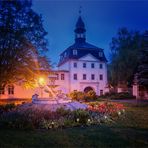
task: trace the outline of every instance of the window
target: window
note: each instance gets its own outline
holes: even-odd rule
[[[74,80],[77,80],[77,74],[74,74],[73,76]]]
[[[56,80],[59,80],[59,74],[56,74]]]
[[[0,94],[5,94],[5,88],[4,87],[0,87]]]
[[[77,67],[77,63],[74,63],[73,67],[74,66],[76,69]]]
[[[101,52],[99,52],[99,57],[103,57],[103,53]]]
[[[64,55],[65,58],[67,56],[67,52],[65,52]]]
[[[83,63],[83,68],[86,68],[86,63]]]
[[[95,75],[93,73],[91,76],[91,80],[95,80]]]
[[[14,94],[14,86],[12,85],[8,85],[8,94],[10,95]]]
[[[76,34],[76,37],[79,38],[80,38],[80,34]]]
[[[60,60],[63,60],[63,55],[61,55],[60,58]]]
[[[100,74],[100,80],[103,80],[103,76],[104,75]]]
[[[100,69],[104,68],[103,67],[103,64],[100,64]]]
[[[77,50],[73,50],[73,55],[77,55]]]
[[[103,90],[100,90],[100,96],[103,95]]]
[[[86,74],[83,74],[83,80],[86,80]]]
[[[91,63],[91,68],[94,68],[95,67],[94,63]]]
[[[61,80],[64,80],[65,78],[64,74],[61,74]]]

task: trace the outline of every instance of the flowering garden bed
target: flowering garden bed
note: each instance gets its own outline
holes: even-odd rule
[[[95,112],[100,112],[98,113],[110,115],[116,114],[120,115],[121,113],[125,112],[125,108],[123,104],[115,103],[108,102],[102,103],[98,103],[94,102],[96,103],[89,103],[88,111],[89,110]]]
[[[85,110],[80,109],[72,111],[70,110],[66,110],[63,108],[59,108],[55,111],[46,110],[33,108],[27,109],[29,108],[22,108],[20,107],[12,108],[9,110],[1,112],[0,117],[0,128],[9,128],[30,129],[43,129],[62,128],[79,126],[100,125],[100,124],[113,122],[119,118],[125,112],[125,108],[122,104],[107,102],[103,103],[91,103],[89,104],[87,109]]]

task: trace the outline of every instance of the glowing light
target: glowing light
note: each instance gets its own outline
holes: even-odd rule
[[[44,78],[42,77],[41,76],[38,80],[39,85],[43,86],[44,84],[45,86],[45,82],[46,82]]]

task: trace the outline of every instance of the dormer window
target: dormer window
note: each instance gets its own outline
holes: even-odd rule
[[[99,52],[99,57],[103,57],[103,53],[101,52]]]
[[[73,50],[73,55],[77,55],[77,50]]]
[[[63,56],[61,54],[60,59],[61,60],[63,60]]]
[[[64,55],[65,58],[67,56],[67,52],[65,52]]]

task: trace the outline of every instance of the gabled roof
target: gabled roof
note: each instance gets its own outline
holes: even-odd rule
[[[104,54],[103,49],[97,47],[86,42],[81,42],[83,43],[76,43],[69,47],[63,52],[60,55],[61,58],[58,65],[59,66],[63,64],[69,60],[74,59],[79,59],[84,56],[90,54],[100,61],[105,62],[107,62],[107,60]],[[75,55],[73,54],[73,50],[77,50],[77,55]],[[102,57],[99,56],[99,52],[102,52]]]

